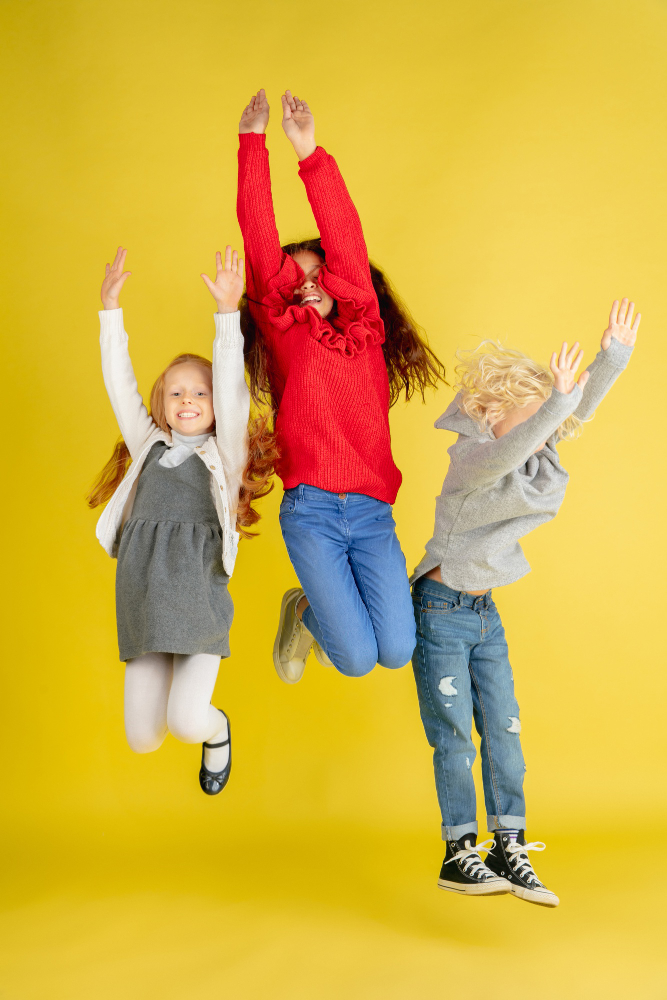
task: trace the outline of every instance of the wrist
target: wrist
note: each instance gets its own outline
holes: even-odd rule
[[[234,313],[238,311],[238,303],[232,305],[227,303],[220,303],[220,302],[216,304],[218,305],[217,312],[220,314],[227,314]]]
[[[293,146],[299,161],[303,161],[312,155],[318,147],[314,139],[313,140],[298,142],[294,142]]]
[[[120,308],[118,299],[114,301],[110,300],[102,300],[103,310],[114,310]]]
[[[575,383],[568,383],[560,379],[556,378],[554,382],[554,388],[560,393],[565,395],[569,394]]]

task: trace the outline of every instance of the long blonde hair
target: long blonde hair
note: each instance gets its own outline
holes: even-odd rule
[[[237,528],[244,537],[254,536],[245,529],[257,523],[261,516],[252,506],[253,502],[267,495],[274,488],[271,478],[277,454],[275,436],[271,430],[268,416],[258,415],[250,420],[248,428],[249,438],[249,458],[243,473],[239,494],[237,513]],[[94,508],[108,502],[124,478],[131,460],[129,450],[122,437],[116,444],[110,458],[103,468],[86,499],[89,507]],[[166,419],[164,404],[164,384],[167,373],[179,364],[196,363],[211,373],[212,362],[197,354],[184,353],[175,357],[155,381],[150,394],[149,412],[155,426],[168,433],[172,433]]]
[[[506,416],[512,409],[548,399],[553,388],[554,378],[550,369],[540,364],[521,352],[504,346],[493,340],[484,340],[473,350],[459,350],[456,355],[459,362],[455,368],[456,377],[455,390],[461,393],[459,408],[476,422],[480,430],[484,430]],[[582,422],[572,414],[556,430],[559,439],[573,439],[581,433]]]

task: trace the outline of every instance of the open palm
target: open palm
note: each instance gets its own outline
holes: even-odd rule
[[[265,91],[262,87],[257,93],[251,97],[249,102],[242,114],[239,126],[239,134],[251,133],[264,134],[268,125],[270,108],[266,96]]]
[[[206,274],[200,274],[215,300],[220,313],[235,312],[238,308],[238,303],[243,292],[243,284],[244,262],[239,257],[238,252],[228,245],[225,252],[224,263],[220,252],[216,252],[216,274],[215,281],[211,280]]]
[[[633,315],[635,306],[634,302],[629,302],[628,298],[623,298],[620,303],[615,299],[610,313],[609,324],[602,337],[601,346],[603,350],[607,350],[613,337],[622,343],[634,347],[641,318],[641,313],[637,314],[633,322]]]
[[[563,342],[561,349],[559,353],[554,352],[551,357],[550,368],[554,376],[554,386],[560,393],[569,394],[577,383],[582,390],[588,379],[590,373],[586,370],[577,377],[577,370],[583,358],[583,350],[579,350],[579,342],[575,342],[569,350],[567,342]]]
[[[123,270],[127,253],[127,249],[118,247],[114,261],[111,265],[107,263],[105,267],[105,275],[101,290],[101,299],[105,309],[113,309],[118,308],[120,293],[125,282],[132,272]]]
[[[292,95],[288,89],[281,98],[283,114],[282,125],[286,135],[294,147],[301,160],[315,151],[316,146],[314,136],[315,130],[314,117],[306,101]]]

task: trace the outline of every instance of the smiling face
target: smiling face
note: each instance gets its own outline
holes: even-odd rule
[[[171,429],[184,436],[195,436],[211,431],[215,421],[212,396],[212,376],[209,370],[193,362],[184,362],[173,367],[165,374],[164,385],[164,407],[166,420]]]
[[[292,255],[295,262],[300,266],[304,273],[304,280],[294,291],[294,300],[303,306],[309,306],[313,308],[324,318],[328,316],[334,306],[334,300],[319,284],[319,272],[323,262],[316,252],[304,250]]]
[[[508,411],[501,420],[491,425],[491,429],[495,437],[499,438],[515,427],[526,421],[530,417],[534,415],[542,405],[544,400],[532,401],[521,407],[515,407]],[[531,454],[536,454],[545,447],[547,441],[543,441]]]

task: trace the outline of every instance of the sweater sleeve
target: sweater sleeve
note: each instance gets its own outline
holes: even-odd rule
[[[243,338],[240,327],[240,312],[228,314],[215,314],[216,334],[213,349],[213,400],[216,423],[216,441],[228,484],[231,520],[234,525],[243,472],[248,458],[248,424],[250,405],[250,396],[244,372]]]
[[[237,215],[243,238],[246,261],[246,279],[249,298],[259,300],[266,294],[269,281],[279,273],[283,256],[275,220],[272,198],[268,153],[263,134],[248,133],[239,135],[237,209]]]
[[[100,338],[103,378],[108,395],[123,438],[133,460],[139,454],[156,428],[155,423],[149,415],[139,391],[128,349],[128,336],[123,325],[123,312],[121,308],[113,310],[101,310],[99,314],[101,331]]]
[[[319,146],[310,156],[300,162],[299,169],[315,219],[325,253],[327,269],[334,275],[374,295],[369,266],[367,249],[359,217],[334,158]]]
[[[452,458],[456,457],[457,478],[467,488],[476,488],[490,485],[523,466],[537,447],[552,436],[563,421],[575,410],[582,398],[582,390],[576,385],[569,394],[564,394],[553,388],[550,396],[532,416],[497,439],[491,438],[481,440],[477,438],[464,442],[461,447],[454,446]]]
[[[607,350],[600,350],[591,364],[588,368],[590,375],[583,391],[583,399],[573,414],[582,421],[591,418],[597,407],[628,363],[633,351],[633,347],[623,344],[613,337]]]

